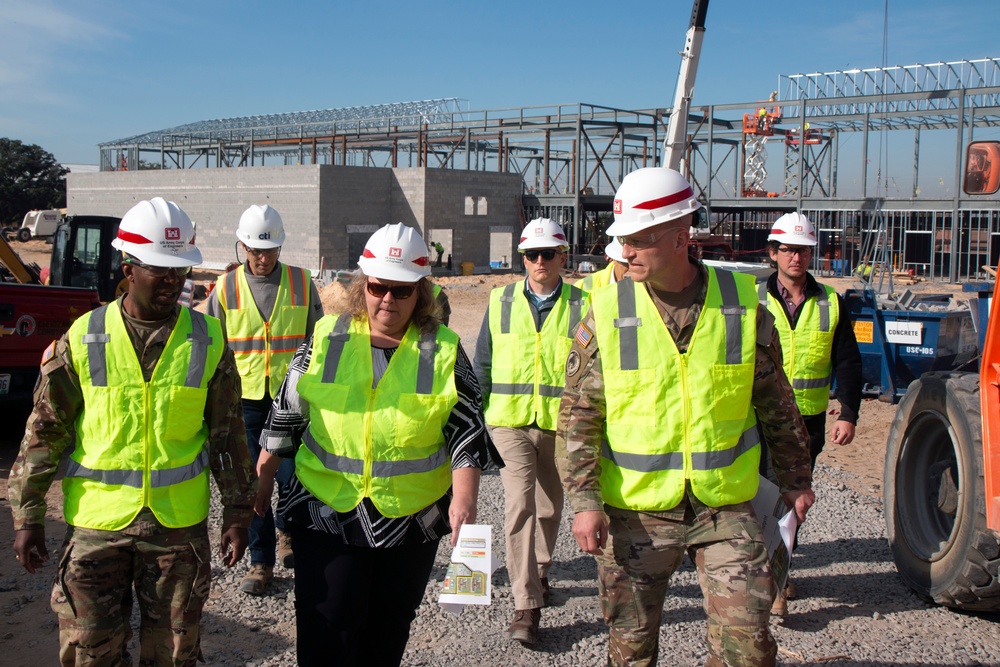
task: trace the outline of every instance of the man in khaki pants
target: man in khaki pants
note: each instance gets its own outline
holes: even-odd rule
[[[567,245],[561,226],[549,219],[535,219],[523,229],[518,249],[524,260],[527,279],[493,290],[477,343],[474,365],[484,395],[486,421],[492,428],[493,440],[506,465],[500,472],[505,494],[505,530],[507,542],[507,567],[514,593],[515,616],[508,630],[511,638],[529,646],[536,643],[541,611],[549,594],[548,576],[562,512],[563,492],[554,457],[556,419],[565,381],[565,362],[580,319],[586,293],[561,281],[560,270],[565,266]]]

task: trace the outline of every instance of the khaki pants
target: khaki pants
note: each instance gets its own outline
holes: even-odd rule
[[[531,426],[517,428],[494,427],[492,431],[493,440],[505,464],[500,471],[505,497],[505,529],[507,544],[507,569],[510,577],[516,610],[539,608],[543,606],[543,591],[540,579],[548,575],[559,527],[563,504],[563,490],[554,457],[555,433]]]

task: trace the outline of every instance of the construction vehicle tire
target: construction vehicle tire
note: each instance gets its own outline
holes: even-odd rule
[[[897,569],[906,585],[923,599],[949,607],[970,611],[1000,611],[1000,536],[986,527],[983,448],[978,374],[948,371],[928,373],[910,384],[899,406],[888,436],[884,483],[884,511],[888,539]]]
[[[29,241],[31,238],[31,231],[27,227],[23,227],[18,229],[17,234],[17,240],[23,243]]]

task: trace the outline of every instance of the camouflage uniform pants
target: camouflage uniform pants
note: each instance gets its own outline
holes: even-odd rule
[[[145,512],[124,531],[103,531],[69,526],[51,596],[51,608],[58,614],[60,630],[60,663],[64,666],[114,666],[131,663],[124,658],[127,643],[131,635],[130,619],[133,585],[141,613],[140,638],[140,666],[194,666],[199,656],[201,612],[209,591],[211,573],[209,544],[206,523],[180,529],[164,528],[149,513]]]
[[[656,665],[662,609],[671,576],[680,565],[686,551],[696,565],[708,620],[708,658],[705,665],[712,667],[739,665],[774,665],[777,647],[768,627],[771,603],[775,592],[759,525],[750,513],[723,510],[698,519],[672,520],[635,512],[606,507],[610,522],[610,546],[598,559],[600,600],[605,619],[610,629],[608,665],[636,665],[645,667]]]

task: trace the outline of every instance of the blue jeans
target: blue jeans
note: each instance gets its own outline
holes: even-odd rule
[[[276,542],[275,528],[284,532],[285,526],[281,515],[276,516],[270,508],[264,518],[254,514],[249,529],[249,552],[251,565],[273,566],[275,562]],[[249,451],[255,468],[261,452],[260,437],[272,404],[272,398],[266,397],[258,400],[243,399],[242,403]],[[276,483],[279,497],[282,496],[294,471],[294,461],[290,459],[283,459],[276,474]]]

